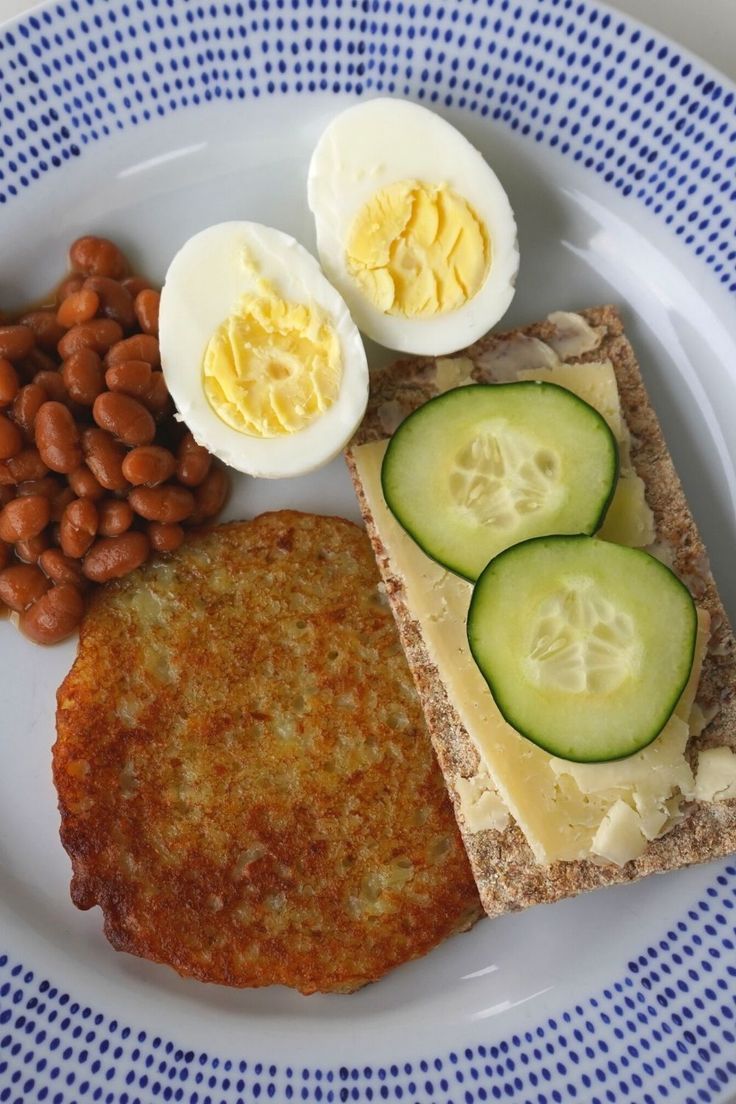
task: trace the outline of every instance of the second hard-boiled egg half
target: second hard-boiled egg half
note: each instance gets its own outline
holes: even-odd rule
[[[360,423],[368,400],[368,370],[362,340],[342,298],[323,275],[315,259],[288,234],[256,223],[236,221],[211,226],[188,240],[170,263],[161,297],[159,335],[165,381],[181,415],[197,441],[234,468],[256,476],[281,477],[302,474],[323,465],[339,453]]]
[[[399,99],[379,98],[350,107],[328,124],[313,153],[308,175],[308,200],[315,219],[319,255],[325,273],[344,298],[358,326],[367,336],[393,349],[420,354],[439,355],[470,345],[500,319],[511,302],[519,262],[516,225],[509,201],[495,173],[468,140],[448,122],[420,105]]]

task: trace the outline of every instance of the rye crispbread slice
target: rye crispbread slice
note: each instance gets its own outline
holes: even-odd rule
[[[662,837],[650,843],[641,857],[621,867],[585,860],[538,865],[520,828],[512,821],[506,830],[467,831],[452,780],[476,772],[479,754],[458,715],[423,641],[421,629],[406,603],[404,584],[388,557],[362,489],[350,449],[346,459],[426,716],[435,749],[446,779],[485,910],[491,916],[689,865],[708,861],[736,851],[736,801],[689,803],[683,820]],[[624,416],[632,435],[631,460],[646,486],[646,496],[654,515],[658,542],[670,548],[673,569],[688,585],[699,606],[710,612],[711,636],[696,699],[705,712],[718,711],[703,732],[689,741],[688,754],[693,763],[702,748],[724,745],[736,750],[736,642],[712,575],[705,550],[646,391],[632,347],[624,335],[621,317],[614,306],[603,306],[579,312],[598,333],[598,346],[581,356],[560,357],[571,362],[610,360],[615,370]],[[388,437],[405,416],[437,393],[437,359],[413,358],[399,361],[375,373],[367,413],[353,445]],[[562,334],[550,319],[518,330],[488,336],[458,355],[473,360],[472,377],[478,382],[494,381],[487,365],[513,346],[517,358],[527,344],[533,367],[539,365],[540,342],[559,342]]]

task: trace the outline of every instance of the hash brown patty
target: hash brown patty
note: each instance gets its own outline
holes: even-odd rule
[[[79,908],[102,907],[107,938],[117,948],[172,967],[182,975],[233,986],[289,985],[304,992],[353,990],[470,926],[481,913],[479,899],[365,531],[344,520],[285,511],[222,526],[192,538],[169,559],[154,561],[97,593],[83,624],[77,660],[58,692],[54,777],[59,796],[62,841],[73,862],[72,899]]]

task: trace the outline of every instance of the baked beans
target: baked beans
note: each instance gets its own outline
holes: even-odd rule
[[[98,506],[98,531],[101,536],[106,537],[119,536],[130,528],[134,519],[134,512],[128,500],[111,498],[103,500]]]
[[[74,325],[61,339],[58,344],[57,349],[59,355],[63,360],[84,348],[91,349],[100,354],[104,354],[112,347],[121,342],[123,332],[121,326],[112,319],[98,318],[93,320]]]
[[[205,448],[197,444],[192,434],[187,432],[180,443],[177,455],[176,475],[180,482],[189,487],[195,487],[201,484],[209,473],[212,460],[211,456]]]
[[[89,427],[82,432],[82,446],[87,466],[104,489],[114,491],[122,491],[130,487],[122,471],[122,464],[126,454],[125,447],[106,431],[95,427]]]
[[[109,367],[105,374],[105,384],[110,391],[121,392],[136,397],[146,396],[151,387],[152,372],[150,365],[145,361],[130,360]]]
[[[174,484],[150,487],[145,486],[135,487],[129,494],[128,499],[134,511],[146,520],[167,523],[178,523],[191,516],[195,507],[195,500],[193,495],[187,488]]]
[[[35,336],[36,346],[47,353],[55,353],[59,342],[64,334],[64,327],[58,323],[55,310],[49,309],[43,309],[28,312],[20,317],[19,323],[31,329]]]
[[[30,564],[36,564],[42,554],[49,546],[50,540],[50,530],[46,530],[33,537],[15,542],[14,550],[16,557],[20,562]]]
[[[12,403],[18,393],[20,384],[18,374],[12,363],[6,359],[0,359],[0,407],[7,407]]]
[[[0,326],[0,357],[13,361],[25,358],[33,349],[35,342],[35,336],[32,330],[24,325],[12,325],[8,326]]]
[[[135,486],[143,485],[152,487],[165,482],[174,474],[177,466],[176,460],[169,450],[160,446],[148,445],[132,449],[126,456],[122,466],[123,473],[128,481]]]
[[[38,565],[51,581],[58,584],[69,582],[81,590],[86,588],[88,581],[83,574],[80,562],[65,555],[60,548],[47,548],[39,558]]]
[[[170,553],[178,549],[184,538],[184,528],[178,524],[155,522],[151,522],[148,527],[148,534],[152,549],[160,553]]]
[[[81,349],[63,361],[61,368],[61,374],[69,396],[75,402],[84,406],[91,406],[96,398],[105,388],[101,359],[92,349]]]
[[[147,559],[150,547],[147,535],[138,531],[129,531],[119,536],[106,538],[97,541],[85,558],[83,564],[83,572],[88,579],[100,583],[121,577],[138,567]]]
[[[33,441],[35,419],[39,409],[50,397],[41,385],[34,383],[30,383],[20,388],[13,402],[11,412],[14,420],[21,428],[29,440]]]
[[[75,499],[65,507],[60,520],[60,534],[61,548],[65,555],[73,559],[79,559],[88,551],[94,540],[98,530],[98,514],[94,503],[89,499]]]
[[[12,610],[21,612],[44,593],[51,585],[50,581],[35,564],[14,564],[0,571],[0,600]]]
[[[0,338],[0,604],[18,612],[20,629],[32,640],[48,645],[66,637],[77,627],[84,613],[84,589],[122,576],[143,564],[151,553],[171,554],[183,543],[185,526],[212,518],[224,501],[228,488],[228,476],[173,418],[174,408],[162,373],[158,340],[159,292],[143,277],[129,274],[129,263],[116,245],[105,238],[84,236],[70,247],[71,272],[57,287],[54,304],[27,311],[14,320],[0,315]]]
[[[69,252],[70,263],[73,271],[82,273],[86,276],[102,276],[119,280],[129,272],[129,266],[127,260],[116,244],[105,238],[93,236],[85,236],[76,240],[71,246]]]
[[[49,499],[43,495],[28,495],[30,496],[17,497],[6,504],[0,512],[0,539],[9,543],[13,543],[33,537],[42,532],[51,519],[51,505]]]
[[[110,318],[119,323],[124,330],[130,330],[135,326],[136,318],[133,301],[130,292],[119,282],[109,277],[101,276],[87,278],[83,286],[83,290],[94,293],[98,298],[98,309],[105,317]]]
[[[50,470],[62,473],[70,473],[80,466],[82,459],[82,451],[79,440],[79,433],[72,414],[66,406],[59,402],[49,401],[41,406],[35,418],[35,434],[36,446],[43,461]]]
[[[85,285],[80,289],[70,294],[57,309],[56,320],[66,331],[77,325],[91,321],[98,312],[100,305],[100,299],[96,292]]]
[[[143,289],[137,295],[134,302],[135,315],[142,331],[147,334],[158,336],[158,328],[160,297],[160,293],[152,289]]]
[[[0,459],[7,460],[16,455],[20,452],[23,446],[23,436],[18,426],[5,415],[0,414]]]
[[[50,588],[21,613],[19,620],[19,627],[22,633],[37,643],[49,645],[60,642],[69,636],[76,630],[82,619],[84,611],[84,600],[78,588],[70,583],[61,583]]]

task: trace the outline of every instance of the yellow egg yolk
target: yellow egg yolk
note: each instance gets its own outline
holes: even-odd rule
[[[327,316],[315,304],[293,303],[284,300],[262,283],[259,293],[244,297],[237,311],[219,326],[207,345],[203,362],[203,383],[205,394],[213,410],[226,424],[243,433],[263,438],[287,435],[303,429],[332,405],[338,395],[342,372],[342,362],[339,339]]]
[[[348,269],[374,306],[385,313],[420,318],[451,312],[462,306],[478,292],[486,279],[491,264],[491,248],[487,230],[468,202],[445,185],[429,185],[413,180],[402,180],[377,191],[358,213],[350,230],[347,246]]]

